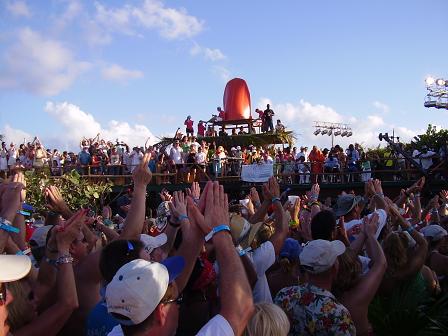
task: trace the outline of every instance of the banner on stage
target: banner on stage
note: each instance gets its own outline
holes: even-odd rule
[[[247,182],[267,182],[270,177],[273,176],[273,164],[253,164],[251,165],[243,165],[241,173],[241,180]]]

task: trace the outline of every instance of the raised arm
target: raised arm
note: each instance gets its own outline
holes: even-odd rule
[[[232,238],[229,231],[224,230],[213,235],[212,240],[215,247],[217,260],[220,270],[220,297],[221,305],[220,314],[228,321],[236,335],[241,335],[244,330],[253,311],[253,304],[252,293],[244,268],[232,242]],[[205,213],[205,222],[210,223],[213,228],[223,225],[229,226],[228,199],[222,187],[215,181],[207,194]]]
[[[70,244],[75,240],[79,233],[83,222],[85,218],[85,210],[80,210],[70,219],[64,225],[55,227],[58,252],[57,292],[57,301],[29,324],[28,324],[13,333],[17,336],[25,336],[44,335],[48,336],[55,335],[61,330],[74,310],[78,307],[78,300],[74,275],[72,264],[73,260],[70,256],[69,252]]]

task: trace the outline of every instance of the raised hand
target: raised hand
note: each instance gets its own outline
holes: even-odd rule
[[[274,198],[278,198],[280,195],[280,188],[276,179],[273,175],[272,177],[269,178],[268,182],[263,185],[263,195],[265,199],[271,200]]]
[[[55,237],[57,245],[59,252],[68,252],[71,243],[78,238],[81,232],[81,228],[85,220],[88,209],[82,209],[77,212],[69,219],[60,225],[59,225],[54,228],[55,232]]]
[[[378,228],[378,223],[379,217],[377,213],[373,213],[370,217],[365,217],[363,220],[363,224],[361,227],[361,231],[365,233],[367,237],[375,236],[376,233]]]
[[[67,211],[70,211],[59,190],[56,186],[50,186],[45,189],[45,196],[47,201],[47,205],[46,205],[48,209],[54,212],[62,214],[67,213]]]
[[[250,198],[252,202],[256,205],[256,204],[260,204],[260,198],[258,192],[255,187],[252,187],[250,190],[249,198]]]
[[[20,183],[23,185],[21,192],[21,201],[22,203],[25,202],[26,198],[26,182],[24,174],[21,172],[17,172],[13,177],[11,182]]]
[[[373,184],[375,192],[375,193],[379,194],[383,194],[382,184],[381,180],[377,179],[375,179],[374,181],[373,179]]]
[[[228,199],[227,194],[224,193],[224,188],[217,182],[213,182],[212,187],[210,187],[207,193],[205,210],[204,217],[205,222],[210,224],[211,228],[221,225],[229,225],[230,219],[228,209]],[[276,188],[272,187],[274,189]]]
[[[173,200],[169,204],[171,215],[172,215],[177,218],[178,218],[182,215],[186,215],[187,213],[187,201],[182,191],[175,191],[174,194]]]
[[[200,186],[198,182],[193,182],[191,188],[191,195],[195,201],[198,201],[200,197],[201,193],[201,191]]]
[[[142,159],[141,163],[137,166],[133,173],[133,176],[134,186],[138,187],[138,186],[147,188],[146,187],[150,182],[152,178],[152,174],[150,170],[148,165],[151,158],[151,155],[147,152]]]
[[[319,196],[320,191],[320,187],[319,184],[315,183],[317,184],[313,184],[311,189],[310,196],[311,197],[309,197],[312,202],[317,200]]]
[[[172,197],[166,189],[164,187],[164,190],[163,188],[159,194],[160,198],[161,196],[162,201],[171,201],[172,199]]]
[[[3,218],[7,219],[12,222],[15,216],[16,212],[20,209],[21,203],[21,193],[23,188],[23,184],[18,182],[10,182],[8,183],[4,183],[0,185],[0,199],[1,197],[0,204],[1,210],[0,214]]]

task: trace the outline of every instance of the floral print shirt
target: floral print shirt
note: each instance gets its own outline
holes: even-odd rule
[[[348,310],[336,300],[332,293],[326,290],[322,289],[310,284],[304,284],[306,285],[288,287],[281,289],[275,298],[274,302],[282,308],[288,316],[291,323],[290,335],[356,335],[356,330]]]

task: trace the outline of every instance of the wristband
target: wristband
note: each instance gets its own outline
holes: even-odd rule
[[[278,197],[273,197],[271,200],[271,202],[272,204],[276,202],[276,201],[280,201],[281,202],[280,198]]]
[[[378,193],[375,194],[375,195],[380,197],[383,198],[384,197],[384,193],[380,192]]]
[[[34,211],[34,207],[28,204],[24,203],[22,205],[22,209],[26,211]]]
[[[245,255],[246,253],[246,252],[239,244],[237,247],[236,245],[236,250],[239,256],[241,257]]]
[[[183,220],[189,220],[189,217],[187,215],[183,214],[181,215],[177,218],[179,222]]]
[[[318,195],[317,194],[314,194],[310,195],[310,200],[313,202],[317,201],[318,197]]]
[[[230,228],[228,225],[224,224],[217,226],[212,229],[205,237],[205,241],[208,242],[213,236],[219,232],[224,231],[226,231],[230,233]]]
[[[321,205],[321,203],[317,201],[314,201],[312,202],[308,205],[310,208],[315,205],[316,205],[320,207]]]
[[[27,249],[26,249],[22,251],[18,251],[16,254],[17,255],[29,255],[31,253],[31,249],[29,248]]]
[[[19,210],[18,212],[17,210],[17,214],[19,214],[25,216],[30,216],[31,214],[32,213],[23,210]]]
[[[63,255],[59,257],[56,261],[56,264],[59,265],[64,264],[73,263],[74,259],[71,255],[67,254],[68,255]]]
[[[0,229],[3,230],[7,232],[19,233],[20,231],[20,229],[13,226],[12,227],[12,223],[8,220],[3,218],[0,218]]]

